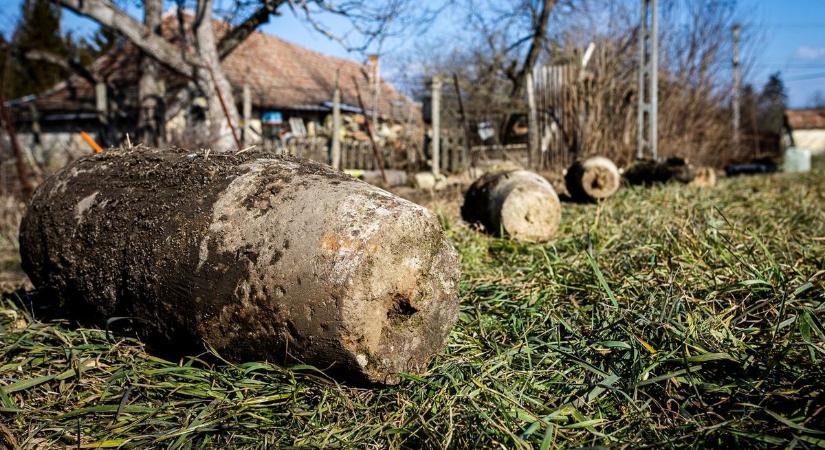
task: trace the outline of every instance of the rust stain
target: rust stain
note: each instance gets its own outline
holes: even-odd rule
[[[342,249],[347,250],[356,250],[363,246],[362,241],[348,238],[342,238],[333,234],[326,233],[322,237],[320,243],[322,249],[334,252],[337,252]]]
[[[380,248],[380,244],[374,237],[366,239],[352,238],[332,233],[325,233],[320,240],[320,247],[324,250],[335,252],[342,250],[354,251],[357,250],[365,250],[369,252],[377,252]]]

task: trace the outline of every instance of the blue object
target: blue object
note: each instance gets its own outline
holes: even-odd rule
[[[281,112],[271,111],[263,113],[262,118],[262,122],[266,124],[271,124],[275,125],[283,123],[283,117]]]

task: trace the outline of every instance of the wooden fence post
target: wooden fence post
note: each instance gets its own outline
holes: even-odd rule
[[[440,172],[440,114],[441,92],[442,83],[440,78],[437,74],[432,81],[432,99],[431,103],[432,135],[432,156],[432,173],[437,176]]]
[[[464,141],[463,150],[461,157],[461,164],[465,166],[470,155],[471,151],[471,144],[470,140],[471,136],[470,129],[463,103],[463,101],[458,77],[456,73],[453,74],[453,79],[459,106],[460,117],[462,124]],[[475,157],[471,161],[471,167],[475,167]]]
[[[528,135],[529,139],[528,156],[528,167],[531,169],[536,169],[538,165],[538,157],[539,135],[537,115],[532,72],[527,72],[526,77],[526,88],[529,111],[528,122]]]
[[[242,112],[243,118],[242,141],[244,146],[248,145],[252,142],[251,135],[251,125],[250,127],[252,105],[251,104],[251,91],[249,85],[245,83],[243,86],[242,95]]]
[[[341,148],[340,135],[341,125],[340,102],[340,89],[339,80],[340,70],[336,70],[335,79],[335,83],[333,95],[333,117],[331,143],[331,164],[334,170],[341,170]]]
[[[107,89],[105,84],[101,82],[95,83],[95,99],[96,109],[98,116],[99,121],[104,125],[108,123],[108,110]]]
[[[374,162],[379,168],[384,185],[389,185],[387,177],[384,168],[385,164],[382,154],[377,145],[374,134],[373,125],[367,115],[356,78],[353,76],[353,81],[356,91],[357,98],[359,105],[359,107],[364,115],[367,128],[369,141],[373,150]]]
[[[41,129],[39,119],[39,113],[34,102],[29,102],[29,109],[31,116],[31,126],[32,138],[31,145],[24,148],[26,158],[34,176],[38,179],[42,176],[42,172],[34,156],[34,151],[39,150],[41,153],[41,157],[46,158],[42,153],[43,148],[42,144]]]

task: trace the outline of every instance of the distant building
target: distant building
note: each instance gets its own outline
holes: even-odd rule
[[[821,154],[825,153],[825,109],[797,109],[793,110],[787,110],[785,114],[785,126],[786,130],[785,137],[786,145],[792,145],[796,147],[810,150],[814,154]]]
[[[332,98],[337,71],[341,90],[341,105],[344,125],[357,130],[357,124],[363,124],[358,99],[359,90],[368,115],[372,116],[373,99],[377,90],[377,118],[388,124],[421,123],[421,107],[382,79],[377,84],[373,83],[372,66],[315,52],[262,32],[255,32],[223,60],[222,64],[240,113],[242,108],[244,86],[249,90],[252,110],[250,123],[253,143],[288,133],[313,136],[331,123]],[[78,75],[74,75],[42,94],[11,101],[21,142],[30,149],[41,164],[52,165],[49,161],[55,157],[65,162],[59,155],[68,153],[72,157],[90,152],[79,136],[80,131],[87,132],[104,145],[115,145],[129,132],[133,137],[137,119],[137,87],[140,74],[139,51],[129,42],[96,60],[90,67],[90,72],[109,87],[99,86]],[[166,89],[162,104],[165,109],[167,141],[181,143],[180,135],[185,132],[186,118],[205,106],[205,99],[182,97],[188,81],[168,69],[162,67],[160,77]],[[216,24],[218,31],[225,26]]]

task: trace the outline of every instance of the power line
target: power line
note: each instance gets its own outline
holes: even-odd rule
[[[825,23],[810,22],[812,23],[782,23],[766,24],[761,26],[771,28],[825,28]]]
[[[810,74],[784,79],[782,81],[788,82],[799,81],[814,80],[822,78],[825,78],[825,71],[820,73]]]
[[[776,67],[777,68],[792,70],[822,69],[825,69],[825,64],[794,65],[790,65],[779,63],[757,63],[752,65],[753,67],[770,68]]]

